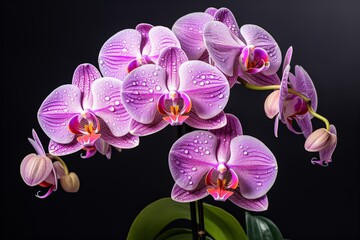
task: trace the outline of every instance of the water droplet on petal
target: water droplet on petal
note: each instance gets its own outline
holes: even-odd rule
[[[116,100],[115,103],[115,105],[119,105],[120,103],[120,101]]]
[[[195,167],[194,167],[190,170],[195,171],[198,169]]]
[[[110,99],[110,97],[106,96],[104,99],[107,101],[111,100]]]
[[[186,149],[185,151],[184,149],[184,153],[187,154],[190,152]]]
[[[112,112],[115,111],[115,108],[112,106],[107,109]]]
[[[244,151],[243,154],[246,155],[249,153],[246,151]]]
[[[211,151],[207,150],[206,149],[205,154],[209,155],[211,153],[209,152]]]

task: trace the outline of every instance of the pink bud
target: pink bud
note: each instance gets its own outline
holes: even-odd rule
[[[337,137],[335,134],[331,133],[324,128],[320,128],[315,131],[309,135],[309,136],[306,140],[304,146],[307,151],[312,152],[318,152],[324,149],[329,148],[335,145],[337,141]]]
[[[35,186],[39,184],[45,180],[49,175],[52,171],[53,167],[52,162],[48,157],[41,155],[37,155],[33,153],[26,156],[21,163],[20,168],[20,173],[25,183],[30,186]]]
[[[80,182],[78,176],[73,172],[72,171],[69,175],[65,175],[60,178],[60,182],[62,187],[64,190],[64,191],[74,193],[78,191],[80,186]]]
[[[264,103],[264,109],[267,117],[271,119],[275,117],[279,112],[279,103],[280,91],[278,90],[276,90],[269,94]]]

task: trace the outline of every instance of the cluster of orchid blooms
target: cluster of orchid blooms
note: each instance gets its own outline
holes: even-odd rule
[[[224,111],[229,100],[231,88],[243,86],[250,89],[272,91],[265,101],[264,106],[266,117],[275,118],[274,132],[276,137],[279,122],[285,123],[289,130],[306,138],[305,149],[311,152],[319,152],[320,159],[313,158],[311,162],[327,167],[337,143],[336,129],[327,119],[317,113],[317,94],[311,78],[301,66],[295,66],[294,74],[289,71],[293,48],[289,47],[283,59],[279,46],[271,35],[259,26],[248,24],[239,27],[232,12],[226,8],[209,8],[204,12],[196,12],[180,17],[171,28],[141,23],[134,29],[121,30],[107,40],[101,48],[98,58],[99,70],[89,63],[81,64],[75,69],[71,84],[62,85],[51,92],[42,103],[37,114],[40,127],[50,139],[47,154],[33,129],[33,139],[29,139],[36,152],[28,155],[22,161],[20,171],[23,180],[30,186],[40,186],[49,188],[46,194],[36,196],[43,198],[55,191],[59,182],[66,192],[77,192],[80,186],[77,175],[69,172],[63,160],[59,157],[84,150],[83,158],[90,158],[98,152],[110,159],[112,150],[130,149],[138,146],[141,137],[156,133],[169,125],[176,126],[186,124],[194,130],[180,136],[170,149],[168,162],[171,174],[175,181],[171,195],[174,200],[180,202],[192,202],[210,195],[216,200],[224,201],[228,199],[238,206],[248,210],[257,211],[266,210],[268,205],[266,194],[274,183],[277,173],[277,164],[275,156],[259,139],[243,134],[241,123],[237,117]],[[311,119],[315,118],[324,121],[325,127],[313,131]],[[282,73],[278,76],[280,66]]]

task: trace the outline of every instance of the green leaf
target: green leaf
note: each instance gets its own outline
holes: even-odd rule
[[[246,240],[248,239],[242,227],[235,217],[226,211],[218,207],[208,204],[204,203],[204,221],[205,229],[214,239],[218,240]]]
[[[157,237],[155,240],[187,240],[192,239],[192,232],[190,229],[184,228],[173,228],[166,231]],[[213,239],[207,236],[206,239],[207,240],[213,240]]]
[[[247,235],[249,240],[283,240],[283,237],[279,229],[275,224],[275,223],[270,220],[269,219],[262,216],[255,216],[251,215],[248,211],[245,215],[246,221],[246,227]]]
[[[182,229],[168,230],[161,234],[161,232],[167,225],[176,220],[183,219],[191,220],[189,204],[176,202],[169,198],[163,198],[152,203],[145,207],[137,216],[131,226],[126,240],[152,240],[156,239],[161,240],[165,240],[168,235],[172,237],[168,239],[175,239],[179,240],[192,238],[191,230]],[[207,239],[226,240],[247,240],[246,234],[240,224],[231,214],[220,208],[204,203],[204,219],[205,229],[212,238],[208,237]]]

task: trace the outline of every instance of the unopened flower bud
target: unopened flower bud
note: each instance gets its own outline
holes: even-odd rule
[[[67,175],[65,175],[60,178],[60,183],[64,191],[73,193],[78,191],[80,186],[80,182],[78,176],[73,172],[71,172]]]
[[[264,108],[266,116],[271,119],[275,117],[279,112],[279,103],[280,91],[278,90],[276,90],[269,94],[264,103]]]
[[[52,165],[52,161],[47,157],[42,155],[37,155],[33,153],[26,156],[21,163],[20,168],[20,173],[25,183],[30,186],[34,186],[39,184],[45,180],[49,175],[53,169]]]
[[[318,152],[324,149],[329,148],[335,145],[337,141],[337,138],[336,134],[334,134],[328,131],[324,128],[320,128],[315,131],[309,135],[309,136],[306,140],[304,146],[307,151],[312,152]]]

